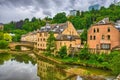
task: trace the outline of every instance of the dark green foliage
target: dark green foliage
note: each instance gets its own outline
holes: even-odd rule
[[[80,37],[82,41],[83,44],[83,41],[87,41],[87,29],[84,29],[84,30],[80,36]]]
[[[17,61],[22,63],[23,62],[27,64],[29,63],[29,60],[34,66],[36,64],[36,60],[35,60],[30,56],[27,54],[13,54],[13,59]]]
[[[114,55],[113,57],[110,61],[110,68],[113,72],[113,74],[118,75],[120,72],[120,55],[119,51],[114,51],[113,53],[112,51],[111,58],[114,53]]]
[[[11,58],[11,54],[7,53],[0,53],[0,65],[3,65],[5,61],[7,61]]]
[[[4,33],[2,32],[0,32],[0,40],[3,40],[4,36]]]
[[[56,23],[63,23],[67,21],[66,13],[62,12],[64,13],[57,13],[53,18],[53,22]]]
[[[25,19],[24,23],[22,27],[22,29],[23,29],[29,32],[30,31],[36,30],[40,28],[40,27],[45,25],[46,24],[43,20],[39,19],[36,19],[34,16],[30,22],[29,19]]]
[[[58,54],[61,58],[65,58],[67,54],[67,47],[66,46],[62,46],[58,52]]]
[[[13,22],[11,22],[7,24],[4,24],[4,31],[8,32],[12,32],[10,31],[15,30],[15,23]]]
[[[55,38],[53,32],[49,32],[50,35],[49,36],[47,40],[47,47],[46,51],[48,51],[45,53],[49,54],[53,54],[55,49]]]
[[[85,44],[83,49],[80,50],[79,57],[81,60],[86,60],[90,58],[89,54],[90,55],[89,53],[87,44]]]
[[[28,31],[18,29],[14,30],[11,32],[15,34],[16,35],[12,37],[12,41],[17,42],[19,42],[21,37],[21,35],[28,33],[26,32]]]
[[[6,49],[8,46],[8,42],[4,40],[0,40],[0,49]]]

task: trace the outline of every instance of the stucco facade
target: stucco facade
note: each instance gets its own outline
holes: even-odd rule
[[[97,24],[91,26],[88,30],[87,42],[90,49],[103,50],[111,50],[118,46],[120,46],[120,32],[119,28],[117,28],[115,24],[108,21],[109,22],[106,22],[102,20],[103,22],[104,23],[101,22],[100,24],[100,22]]]
[[[56,45],[56,52],[60,50],[59,49],[63,46],[66,46],[68,50],[70,47],[74,47],[75,49],[75,47],[79,48],[81,43],[81,41],[79,37],[79,35],[74,27],[71,22],[65,22],[67,23],[57,24],[49,25],[48,27],[48,25],[44,27],[40,28],[42,29],[37,33],[37,48],[41,50],[46,50],[47,46],[47,40],[49,36],[49,31],[52,31],[54,34],[55,39],[56,37],[56,43],[55,41]]]

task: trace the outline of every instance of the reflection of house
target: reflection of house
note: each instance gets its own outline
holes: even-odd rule
[[[34,43],[34,47],[36,47],[37,37],[37,31],[32,31],[34,32],[30,32],[26,34],[21,36],[21,41],[26,42],[30,42]]]
[[[119,47],[120,45],[120,23],[118,22],[115,24],[111,22],[110,22],[108,18],[106,18],[100,21],[96,24],[92,25],[88,30],[88,40],[87,40],[89,48],[93,49],[104,50],[111,50],[115,48],[115,47]]]
[[[49,37],[49,33],[51,30],[54,34],[55,39],[56,37],[56,50],[58,51],[61,47],[65,45],[67,48],[68,49],[72,47],[73,48],[79,48],[81,43],[79,36],[79,35],[74,27],[71,22],[67,22],[65,23],[59,24],[47,25],[43,27],[42,26],[40,30],[37,34],[37,39],[38,37],[37,42],[37,48],[41,50],[45,50],[46,49],[47,39]]]
[[[65,76],[66,78],[66,74],[64,71],[63,73],[61,69],[57,69],[55,65],[55,63],[48,63],[51,61],[46,61],[48,62],[41,60],[37,60],[37,73],[39,77],[40,75],[40,79],[43,80],[64,80]],[[58,65],[58,64],[57,63],[57,65]]]
[[[0,25],[0,30],[4,30],[4,26],[1,22]]]

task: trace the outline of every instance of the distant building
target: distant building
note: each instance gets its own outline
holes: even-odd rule
[[[98,4],[93,5],[89,6],[89,11],[94,10],[99,10],[100,9],[100,5]]]
[[[70,10],[70,11],[69,15],[72,16],[76,16],[78,11],[80,12],[79,14],[81,15],[81,12],[82,11],[76,10]]]
[[[25,42],[29,42],[34,43],[34,47],[36,48],[37,40],[37,31],[32,31],[34,32],[30,32],[26,34],[21,36],[21,41]]]
[[[120,21],[118,21],[118,22],[114,24],[113,22],[110,22],[108,18],[106,18],[100,21],[96,24],[93,24],[88,30],[88,37],[87,41],[89,48],[93,50],[100,51],[100,52],[102,51],[104,52],[109,50],[109,51],[113,50],[117,48],[120,48]]]
[[[0,30],[4,30],[4,26],[1,22],[0,25]]]
[[[120,6],[120,2],[116,2],[118,3],[115,3],[115,5]]]

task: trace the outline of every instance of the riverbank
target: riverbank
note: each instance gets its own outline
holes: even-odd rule
[[[70,61],[68,59],[65,63],[64,61],[66,61],[59,58],[52,56],[46,56],[46,55],[42,53],[39,53],[36,51],[33,52],[37,55],[35,56],[39,56],[45,59],[46,61],[46,59],[55,63],[59,65],[59,64],[63,65],[67,65],[69,66],[65,68],[64,71],[71,74],[76,75],[80,75],[81,77],[85,77],[86,79],[93,80],[98,80],[99,79],[100,80],[106,80],[108,78],[108,79],[111,78],[113,79],[115,77],[109,77],[112,76],[112,75],[110,70],[106,70],[99,68],[91,67],[89,66],[88,68],[88,66],[81,63],[78,64],[77,62],[75,63],[68,62]],[[84,67],[79,67],[82,66]],[[97,78],[97,79],[93,79],[96,78]],[[107,78],[105,78],[106,76]],[[92,79],[89,79],[90,78]]]
[[[93,68],[89,67],[85,65],[83,65],[81,66],[85,66],[84,67],[80,67],[81,65],[79,64],[74,63],[74,64],[70,62],[69,61],[68,59],[65,63],[64,61],[66,61],[59,58],[52,56],[46,56],[45,54],[39,53],[40,52],[35,50],[33,51],[16,51],[4,50],[0,50],[0,52],[3,52],[1,53],[5,52],[15,54],[28,54],[34,58],[34,59],[39,57],[44,59],[45,60],[51,61],[52,62],[58,65],[67,65],[67,67],[63,68],[64,71],[71,74],[75,75],[79,75],[83,77],[90,78],[92,78],[90,79],[92,80],[92,79],[94,80],[98,80],[96,79],[93,79],[94,77],[95,78],[96,75],[96,78],[99,78],[99,80],[104,80],[104,77],[107,76],[111,76],[111,72],[108,70],[105,71],[105,70]]]

